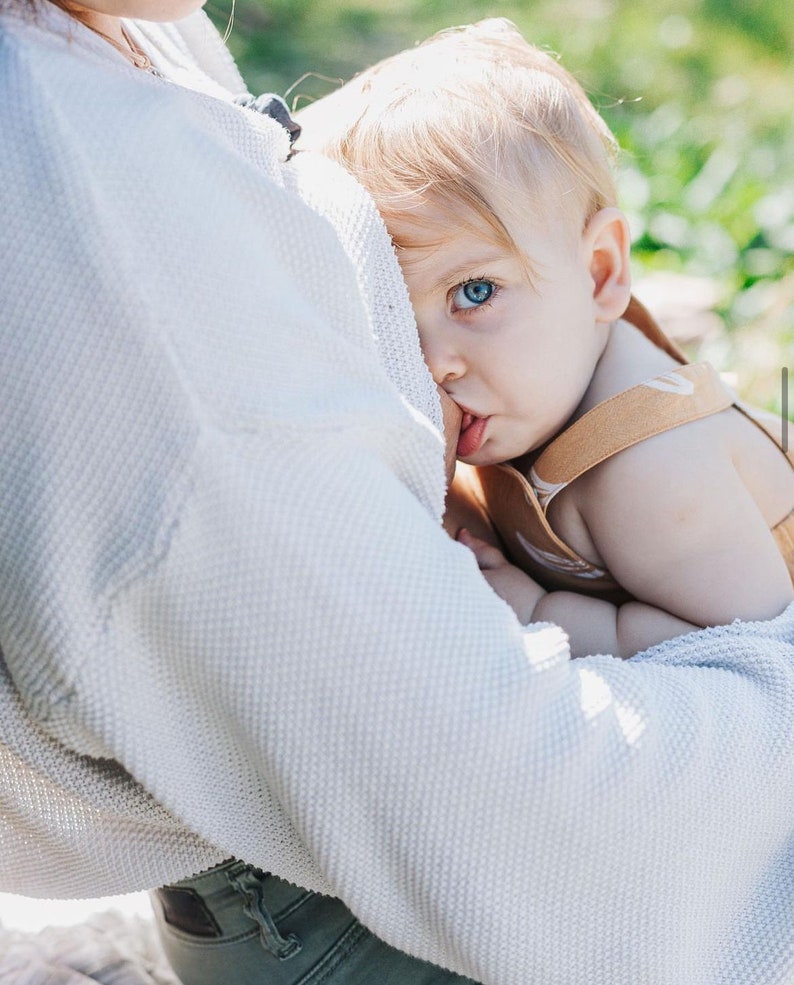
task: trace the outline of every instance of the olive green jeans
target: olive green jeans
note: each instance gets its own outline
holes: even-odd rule
[[[161,940],[172,967],[184,985],[476,985],[470,980],[409,956],[385,944],[369,932],[338,899],[312,893],[232,859],[202,874],[152,893]]]

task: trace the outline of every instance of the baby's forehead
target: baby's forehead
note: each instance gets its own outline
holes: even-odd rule
[[[403,211],[390,211],[384,217],[405,275],[414,287],[431,290],[436,282],[450,284],[457,278],[461,280],[482,277],[499,266],[512,276],[518,276],[518,267],[531,282],[543,266],[550,250],[556,247],[573,249],[580,226],[569,217],[532,214],[530,209],[508,208],[486,215],[464,202],[428,200]]]
[[[474,250],[489,247],[512,247],[511,241],[498,214],[493,208],[484,193],[475,203],[447,190],[433,189],[407,197],[400,204],[378,202],[389,232],[397,248],[423,253],[458,248],[466,241]]]
[[[482,278],[495,277],[505,280],[525,279],[524,262],[513,245],[495,242],[492,238],[485,238],[463,231],[453,232],[447,230],[427,230],[425,235],[420,231],[402,241],[395,237],[395,245],[398,258],[415,303],[447,291],[461,282]]]
[[[462,203],[458,209],[453,201],[442,208],[430,204],[418,206],[401,212],[392,212],[385,216],[387,227],[396,249],[406,263],[415,264],[432,261],[444,256],[469,254],[473,257],[487,253],[495,254],[509,252],[512,247],[507,238],[498,236],[484,218]]]
[[[479,241],[471,242],[463,239],[432,244],[398,247],[397,252],[400,262],[404,269],[426,278],[445,282],[458,278],[471,278],[482,274],[497,265],[516,264],[520,258],[517,252],[500,245]]]

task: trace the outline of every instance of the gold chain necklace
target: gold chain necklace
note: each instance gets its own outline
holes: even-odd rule
[[[121,43],[85,21],[81,19],[81,23],[110,44],[137,68],[155,75],[161,74],[153,67],[150,57],[133,41],[123,24],[120,30],[126,44]]]

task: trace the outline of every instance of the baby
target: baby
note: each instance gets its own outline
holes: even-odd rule
[[[628,225],[617,204],[613,175],[614,139],[576,81],[551,56],[528,44],[508,21],[492,20],[443,33],[374,67],[301,116],[311,142],[344,164],[371,192],[389,229],[407,282],[426,360],[435,380],[463,412],[456,457],[470,467],[452,484],[453,524],[468,493],[487,511],[504,552],[462,528],[457,537],[474,551],[487,580],[525,622],[548,619],[569,632],[573,654],[607,652],[625,656],[697,627],[777,616],[794,597],[794,457],[784,455],[769,424],[740,404],[707,363],[689,364],[631,294]]]

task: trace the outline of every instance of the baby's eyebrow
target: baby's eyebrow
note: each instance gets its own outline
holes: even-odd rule
[[[420,283],[418,290],[414,287],[414,293],[421,297],[430,296],[441,290],[472,279],[488,276],[488,267],[496,263],[500,263],[513,258],[503,250],[481,251],[456,259],[454,263],[438,271],[432,251],[407,249],[400,256],[401,265],[409,268],[411,273],[418,273],[420,277],[422,272],[415,269],[428,266],[428,277],[432,272],[432,279],[426,283]]]

